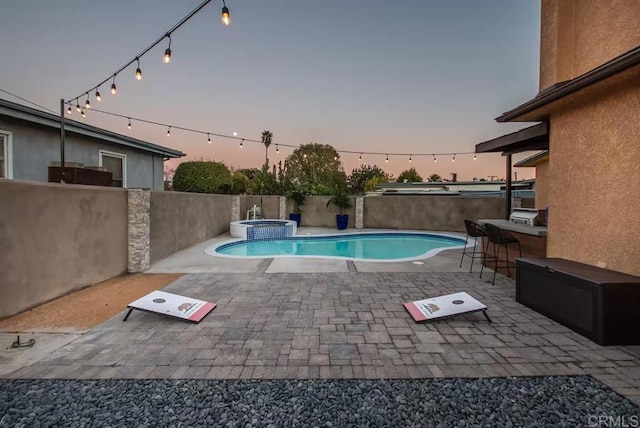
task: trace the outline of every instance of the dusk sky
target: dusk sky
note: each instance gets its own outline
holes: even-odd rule
[[[267,128],[275,134],[270,156],[272,163],[285,159],[292,149],[280,148],[280,155],[275,154],[275,144],[329,143],[338,150],[414,153],[411,165],[407,157],[363,156],[363,164],[376,164],[395,175],[412,166],[424,177],[436,173],[446,178],[456,171],[460,180],[496,175],[504,178],[505,164],[500,154],[474,156],[439,157],[436,164],[431,156],[417,157],[415,153],[472,152],[477,143],[523,128],[530,123],[498,124],[493,118],[533,97],[538,91],[540,11],[540,0],[405,0],[396,2],[373,0],[321,1],[301,0],[228,0],[232,24],[226,28],[220,21],[221,2],[213,1],[172,35],[172,59],[169,65],[162,63],[165,41],[141,58],[142,81],[134,79],[135,64],[117,77],[118,95],[109,94],[110,81],[100,89],[104,100],[99,104],[91,94],[91,105],[107,111],[185,127],[255,139]],[[0,52],[4,55],[0,72],[0,87],[58,112],[60,98],[70,99],[88,90],[113,73],[200,4],[200,0],[169,1],[113,0],[107,1],[25,0],[3,2],[0,17]],[[247,142],[241,150],[237,141],[215,138],[210,146],[205,136],[173,130],[168,138],[165,128],[134,122],[132,131],[127,129],[127,121],[88,111],[87,123],[186,152],[188,159],[213,159],[234,167],[259,167],[264,160],[264,146]],[[358,165],[358,154],[344,154],[340,156],[347,174]],[[516,169],[519,178],[534,177],[534,168]],[[0,97],[20,102],[4,93]],[[516,161],[532,153],[514,157]]]

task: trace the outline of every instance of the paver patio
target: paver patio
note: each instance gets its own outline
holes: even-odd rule
[[[209,378],[215,379],[338,378],[410,378],[524,376],[590,374],[635,402],[640,404],[640,363],[638,347],[602,347],[537,313],[515,302],[515,283],[500,274],[494,286],[474,273],[434,273],[430,272],[368,273],[353,272],[339,273],[226,273],[188,274],[173,283],[164,290],[218,303],[218,307],[199,324],[191,324],[137,311],[126,322],[122,322],[123,313],[100,325],[36,363],[4,376],[11,378]],[[464,290],[488,306],[493,323],[489,324],[479,312],[426,324],[415,324],[402,306],[403,302]]]

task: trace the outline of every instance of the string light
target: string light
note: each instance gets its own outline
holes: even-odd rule
[[[101,95],[99,91],[99,87],[98,89],[97,87],[95,95],[96,99],[96,100],[100,102],[102,100]]]
[[[410,155],[409,158],[409,163],[412,163],[412,155]]]
[[[222,23],[226,26],[229,26],[230,24],[230,16],[228,8],[226,6],[225,0],[223,0],[223,5],[221,19],[222,19]]]
[[[91,107],[89,97],[88,91],[86,95],[87,97],[85,104],[85,108],[90,109]]]
[[[334,161],[335,161],[339,158],[337,156],[334,156]]]
[[[454,154],[452,158],[452,162],[456,162],[455,161],[456,154]]]
[[[475,153],[473,159],[474,161],[477,160],[477,156]]]
[[[141,80],[142,78],[142,72],[140,66],[140,62],[138,57],[136,57],[137,64],[137,68],[135,74],[137,80]]]
[[[130,118],[128,118],[128,129],[131,129],[132,127]]]
[[[238,137],[238,132],[233,131],[233,135],[222,134],[205,130],[201,130],[172,125],[153,121],[142,118],[127,116],[98,109],[92,108],[92,111],[126,119],[129,127],[132,120],[155,125],[167,127],[167,136],[170,136],[171,128],[176,128],[188,132],[207,135],[207,141],[211,141],[211,136],[232,139],[241,140],[240,147],[243,148],[244,142],[247,141],[255,143],[263,144],[261,140],[242,138]],[[339,156],[333,156],[336,160],[340,158],[340,154],[359,154],[358,161],[362,163],[363,154],[385,156],[385,160],[388,164],[391,156],[408,156],[412,162],[413,154],[401,153],[362,152],[361,152],[335,149]],[[416,156],[432,156],[434,163],[438,161],[436,156],[452,156],[452,162],[459,155],[473,155],[474,160],[478,158],[476,152],[463,152],[461,153],[417,153]],[[79,113],[85,113],[78,103],[78,99],[65,102],[68,106],[67,112],[69,113],[74,106],[73,102],[75,102],[75,106]],[[295,149],[301,148],[299,145],[295,145],[278,143],[276,146],[276,153],[279,153],[279,146],[288,147]],[[308,159],[308,153],[302,153],[304,159]]]
[[[112,85],[110,90],[112,95],[115,95],[117,91],[117,88],[115,82],[116,74],[114,74],[113,79]]]
[[[81,115],[84,119],[86,116],[84,110],[81,109]]]
[[[72,110],[70,105],[69,105],[67,110],[67,114],[71,115],[72,114]]]
[[[171,48],[170,50],[171,44],[171,36],[168,32],[167,34],[168,39],[169,37],[169,43],[168,47],[165,51],[164,58],[164,62],[165,64],[169,64],[171,60]]]
[[[208,138],[208,144],[211,144],[211,138],[209,134],[207,134]]]

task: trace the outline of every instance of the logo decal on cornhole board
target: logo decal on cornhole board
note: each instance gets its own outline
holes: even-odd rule
[[[478,311],[486,311],[487,307],[465,292],[460,292],[452,294],[406,303],[405,302],[404,306],[416,322],[428,321],[460,314]]]
[[[128,308],[142,310],[198,323],[212,310],[216,307],[215,303],[208,302],[183,296],[160,291],[154,291],[127,305]]]

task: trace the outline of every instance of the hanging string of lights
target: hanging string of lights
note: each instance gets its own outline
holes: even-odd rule
[[[127,128],[132,130],[132,122],[139,122],[159,126],[167,129],[166,137],[171,137],[171,129],[175,129],[206,136],[208,145],[212,143],[211,136],[240,141],[239,146],[242,150],[244,141],[263,145],[262,140],[239,137],[235,131],[232,135],[219,133],[208,130],[202,130],[169,124],[150,120],[106,111],[94,108],[90,111],[121,118],[127,120]],[[437,156],[452,156],[451,161],[455,162],[456,156],[465,155],[473,155],[473,160],[477,160],[477,153],[473,152],[440,152],[436,153],[432,152],[427,153],[371,152],[334,149],[341,154],[359,154],[358,162],[362,162],[363,155],[382,156],[386,156],[385,163],[390,163],[390,156],[408,157],[409,164],[412,162],[414,157],[433,157],[433,161],[437,162]],[[276,148],[276,153],[280,154],[280,147],[284,147],[296,149],[301,145],[274,143]],[[68,102],[69,106],[68,113],[70,111],[72,103]],[[302,155],[306,158],[306,153]]]
[[[204,7],[213,0],[205,0],[197,7],[161,36],[132,59],[106,78],[88,90],[75,97],[69,99],[67,113],[71,114],[71,105],[75,102],[77,112],[83,115],[84,111],[80,106],[80,98],[86,96],[84,107],[86,109],[91,109],[90,98],[89,93],[95,92],[95,98],[98,102],[102,100],[100,89],[106,83],[111,80],[110,93],[115,96],[117,92],[116,79],[120,73],[135,62],[136,63],[135,78],[139,81],[143,76],[140,62],[143,56],[153,48],[164,40],[168,38],[168,46],[165,51],[163,60],[165,64],[169,64],[171,59],[171,35]],[[223,0],[223,6],[221,15],[223,24],[227,26],[230,24],[230,15],[225,0]]]

